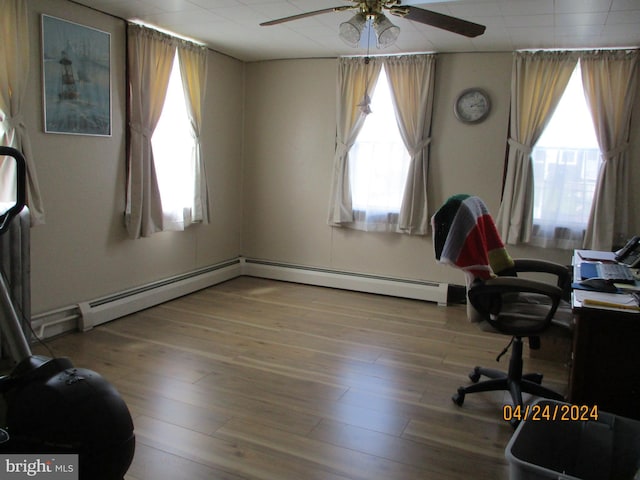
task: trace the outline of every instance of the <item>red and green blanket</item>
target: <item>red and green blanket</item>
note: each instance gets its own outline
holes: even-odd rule
[[[487,207],[479,197],[462,194],[450,197],[432,218],[433,235],[435,254],[438,261],[461,269],[473,278],[488,279],[513,268],[514,264],[512,259],[506,250]]]

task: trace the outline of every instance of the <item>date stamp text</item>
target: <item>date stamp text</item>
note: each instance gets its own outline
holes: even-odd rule
[[[503,405],[503,420],[508,421],[523,421],[527,420],[532,421],[598,421],[598,405],[592,405],[546,404],[534,404],[532,405]]]

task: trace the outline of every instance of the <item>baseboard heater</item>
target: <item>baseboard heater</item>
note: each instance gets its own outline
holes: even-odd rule
[[[448,293],[448,284],[444,283],[396,278],[377,275],[335,270],[247,258],[241,258],[243,275],[335,288],[421,300],[435,302],[439,305],[446,306]]]
[[[241,262],[238,258],[232,260],[148,284],[88,302],[79,304],[80,315],[79,330],[86,331],[95,326],[159,304],[216,284],[229,280],[241,275]]]
[[[334,288],[434,302],[443,306],[447,304],[448,292],[448,284],[444,283],[405,279],[292,264],[240,257],[165,279],[58,310],[44,313],[32,317],[32,324],[39,338],[53,336],[75,328],[85,331],[103,323],[110,321],[243,275],[325,287]]]

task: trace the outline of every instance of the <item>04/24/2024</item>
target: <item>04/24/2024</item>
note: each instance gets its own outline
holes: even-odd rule
[[[598,421],[598,405],[592,405],[552,404],[534,404],[532,405],[503,405],[503,420],[508,421],[523,421],[527,420],[532,421]]]

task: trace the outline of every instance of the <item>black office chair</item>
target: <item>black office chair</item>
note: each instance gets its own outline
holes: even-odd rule
[[[514,405],[523,405],[522,392],[550,399],[563,400],[562,395],[542,385],[543,374],[523,374],[523,339],[528,338],[532,349],[539,348],[540,340],[539,335],[556,323],[565,328],[570,327],[570,309],[563,299],[570,286],[570,275],[567,267],[551,262],[528,259],[513,260],[507,252],[485,204],[481,199],[467,195],[457,195],[448,199],[432,218],[434,244],[436,260],[464,270],[467,282],[467,305],[469,320],[478,322],[483,330],[511,336],[511,340],[498,359],[511,348],[511,355],[508,372],[476,366],[468,376],[474,384],[464,387],[460,387],[451,399],[459,406],[463,404],[466,394],[490,391],[509,391]],[[517,277],[518,272],[541,272],[550,274],[558,280],[553,284]],[[480,382],[481,376],[486,376],[489,380]]]

